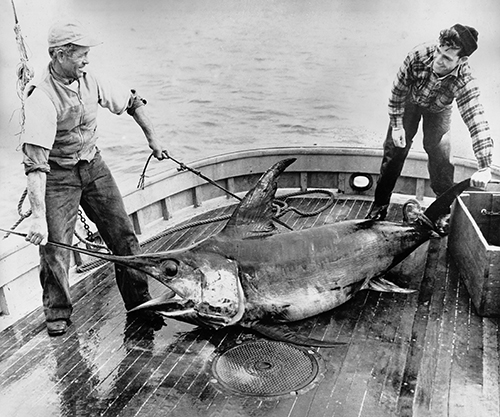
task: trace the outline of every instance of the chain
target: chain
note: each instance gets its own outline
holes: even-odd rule
[[[82,223],[87,235],[87,240],[91,242],[95,241],[94,240],[94,237],[92,232],[90,231],[90,227],[87,222],[85,218],[81,209],[78,210],[78,215]]]

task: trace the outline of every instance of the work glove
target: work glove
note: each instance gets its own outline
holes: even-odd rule
[[[405,132],[404,128],[392,128],[392,139],[395,146],[401,148],[405,148],[406,146]]]

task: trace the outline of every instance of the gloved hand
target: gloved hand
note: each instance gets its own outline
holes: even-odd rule
[[[395,146],[401,148],[405,148],[406,146],[405,132],[404,128],[392,128],[392,139]]]
[[[491,179],[492,177],[491,173],[491,169],[489,167],[476,171],[471,177],[471,186],[479,188],[484,190]]]

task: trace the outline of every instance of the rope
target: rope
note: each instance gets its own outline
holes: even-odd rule
[[[24,132],[25,118],[25,99],[24,91],[27,85],[34,76],[34,71],[28,63],[29,58],[28,57],[27,49],[21,30],[14,2],[14,0],[11,0],[15,22],[14,29],[18,50],[20,57],[20,62],[17,67],[17,81],[16,88],[18,96],[21,102],[20,119],[20,131],[17,135],[21,136]],[[22,195],[18,205],[18,212],[20,217],[16,223],[12,226],[10,230],[15,230],[23,220],[31,215],[32,211],[28,210],[26,213],[22,213],[22,205],[27,194],[27,188]],[[11,233],[6,233],[3,238],[4,239],[8,237]]]
[[[146,172],[148,166],[152,157],[153,157],[153,154],[150,154],[145,165],[141,174],[140,177],[137,187],[137,188],[142,189],[144,189],[145,184]]]
[[[82,237],[75,229],[74,234],[78,239],[79,241],[83,243],[89,248],[99,249],[103,249],[111,253],[107,247],[103,245],[93,242],[94,239],[90,230],[90,228],[86,222],[81,210],[79,210],[78,214],[85,230],[86,230],[87,234],[87,238]],[[21,196],[17,206],[17,210],[20,217],[9,230],[13,231],[27,218],[33,213],[31,209],[23,213],[22,211],[22,207],[26,198],[28,190],[26,188]],[[3,240],[9,237],[11,233],[9,232],[4,235]]]
[[[332,191],[326,190],[307,190],[288,194],[283,196],[284,200],[276,199],[272,202],[278,207],[278,211],[275,217],[280,217],[286,213],[292,211],[301,216],[306,217],[310,217],[315,216],[319,214],[327,209],[333,205],[335,201],[335,195]],[[286,200],[289,198],[308,194],[325,194],[329,196],[328,202],[321,207],[313,211],[309,212],[305,212],[298,209],[292,206],[287,206]]]
[[[26,188],[22,194],[17,206],[17,210],[20,217],[14,224],[10,229],[12,231],[16,229],[22,222],[32,214],[32,210],[30,209],[24,213],[22,211],[22,207],[28,191]],[[5,239],[10,236],[10,233],[6,233],[3,238],[4,239]]]
[[[21,27],[19,23],[15,6],[14,0],[11,0],[14,16],[15,23],[14,28],[18,50],[20,57],[20,62],[17,67],[16,71],[17,75],[17,84],[16,88],[18,96],[21,102],[20,122],[21,130],[18,134],[20,136],[24,133],[25,117],[25,96],[24,92],[27,85],[34,77],[34,69],[28,64],[29,59],[26,45],[22,34]]]

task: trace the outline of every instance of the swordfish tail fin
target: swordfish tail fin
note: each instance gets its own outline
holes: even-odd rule
[[[459,183],[456,184],[450,188],[444,193],[440,196],[425,210],[424,215],[434,224],[440,216],[447,213],[451,205],[458,196],[465,190],[470,187],[470,178],[469,178]]]

